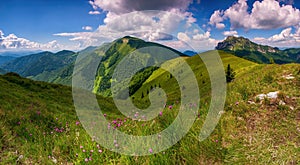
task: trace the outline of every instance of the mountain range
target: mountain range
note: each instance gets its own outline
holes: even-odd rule
[[[111,85],[113,72],[120,61],[128,54],[136,51],[142,59],[143,63],[147,63],[155,61],[159,61],[159,59],[151,59],[146,53],[140,52],[140,49],[144,47],[157,47],[164,48],[180,56],[187,58],[193,58],[188,56],[196,55],[194,51],[187,51],[183,53],[176,50],[157,43],[147,42],[140,39],[128,36],[126,36],[109,43],[104,44],[98,47],[89,47],[79,52],[75,52],[64,50],[56,53],[48,52],[43,52],[13,59],[1,65],[0,66],[0,73],[13,72],[18,73],[20,76],[29,78],[35,80],[62,84],[71,86],[73,70],[75,61],[79,54],[87,57],[86,61],[93,60],[92,58],[96,58],[101,57],[101,61],[98,67],[93,88],[93,91],[104,96],[111,96],[112,94],[110,89]],[[300,63],[300,49],[290,49],[282,50],[273,47],[260,45],[250,41],[251,40],[241,37],[236,37],[230,36],[222,42],[220,42],[216,48],[220,53],[224,52],[258,63],[276,63],[280,64],[289,63]],[[130,82],[130,86],[129,90],[131,96],[143,85],[143,83],[159,68],[155,67],[148,67],[135,74]],[[120,88],[121,92],[123,89],[121,86]],[[131,68],[135,66],[127,66]]]
[[[240,57],[259,63],[275,63],[279,64],[290,63],[296,62],[294,63],[300,63],[300,48],[293,48],[282,50],[278,48],[269,46],[261,45],[255,43],[246,38],[242,37],[239,37],[229,36],[222,42],[218,43],[218,44],[216,48],[218,50],[222,50],[233,54]]]

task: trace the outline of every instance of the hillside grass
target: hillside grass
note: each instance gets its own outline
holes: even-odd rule
[[[215,130],[208,139],[201,142],[197,140],[209,106],[209,91],[210,87],[207,72],[199,57],[194,57],[186,59],[194,72],[200,87],[201,101],[200,108],[195,122],[189,133],[180,141],[170,148],[160,153],[148,156],[126,156],[107,150],[96,143],[94,139],[87,134],[76,116],[72,100],[71,88],[69,87],[24,79],[13,74],[0,76],[0,141],[0,164],[52,164],[56,162],[60,164],[192,164],[268,164],[272,163],[279,164],[298,164],[300,155],[299,146],[300,137],[299,132],[300,111],[299,106],[300,66],[296,64],[280,65],[259,65],[225,53],[220,52],[225,68],[229,63],[236,73],[236,79],[228,85],[226,105],[223,115]],[[179,87],[174,78],[170,78],[170,73],[158,69],[146,80],[141,89],[136,92],[133,101],[136,105],[145,108],[149,105],[147,97],[142,98],[138,97],[152,86],[161,86],[166,92],[168,96],[167,106],[158,117],[151,121],[141,122],[124,117],[115,107],[111,98],[97,97],[103,112],[111,123],[111,129],[118,129],[129,134],[140,135],[146,135],[160,131],[168,126],[175,119],[179,105]],[[280,97],[276,100],[265,100],[260,104],[255,97],[257,94],[280,91]],[[281,76],[291,74],[296,78],[289,81]],[[286,105],[278,105],[280,100],[284,101]],[[248,104],[249,100],[253,100],[256,104]],[[173,106],[169,110],[169,105]]]

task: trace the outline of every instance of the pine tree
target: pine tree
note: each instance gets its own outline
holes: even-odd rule
[[[227,83],[232,82],[235,78],[235,73],[231,67],[230,68],[230,64],[228,64],[226,72],[226,81]]]

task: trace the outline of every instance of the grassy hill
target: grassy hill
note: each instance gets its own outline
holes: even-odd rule
[[[79,164],[86,162],[90,164],[181,164],[246,164],[250,163],[261,164],[296,164],[300,161],[299,148],[300,97],[299,93],[300,83],[300,68],[299,64],[277,65],[260,65],[220,51],[225,68],[229,62],[236,73],[236,78],[233,82],[228,84],[228,88],[226,104],[222,118],[215,130],[209,138],[201,142],[197,140],[201,127],[206,116],[210,97],[209,91],[210,87],[207,72],[199,57],[185,58],[195,73],[200,88],[201,102],[198,117],[189,133],[177,144],[163,152],[149,156],[138,157],[134,156],[124,156],[110,151],[100,146],[90,137],[86,133],[77,119],[72,100],[71,87],[34,81],[22,78],[14,74],[7,74],[0,77],[0,149],[0,164],[52,164],[57,163],[68,164],[72,163]],[[143,82],[143,86],[132,96],[137,106],[144,106],[148,103],[146,92],[153,86],[161,86],[166,92],[168,96],[168,105],[172,105],[172,109],[165,108],[160,116],[149,122],[140,122],[126,118],[118,112],[111,98],[97,97],[103,111],[113,126],[117,126],[114,120],[121,125],[117,128],[124,132],[137,135],[146,135],[164,129],[171,123],[178,112],[179,87],[166,71],[157,69]],[[273,99],[256,100],[256,95],[280,90],[279,98]],[[292,75],[294,79],[286,79],[285,75]],[[176,58],[170,68],[176,67]],[[211,51],[200,55],[210,55]],[[142,91],[146,97],[141,98]]]

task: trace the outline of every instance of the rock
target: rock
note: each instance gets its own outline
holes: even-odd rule
[[[246,103],[253,105],[254,104],[256,103],[250,100]]]
[[[295,79],[295,77],[291,74],[282,76],[284,78],[288,80]]]
[[[52,158],[52,162],[55,164],[57,164],[57,158],[56,160],[53,156]]]
[[[260,99],[258,100],[262,100],[268,96],[265,94],[260,94],[255,97]]]
[[[277,92],[269,92],[267,95],[268,98],[271,99],[277,99],[278,97],[279,91],[275,91]]]
[[[279,105],[286,105],[286,103],[284,101],[280,100],[279,103]]]
[[[23,159],[24,156],[22,155],[20,155],[17,160],[18,163],[21,159]]]

